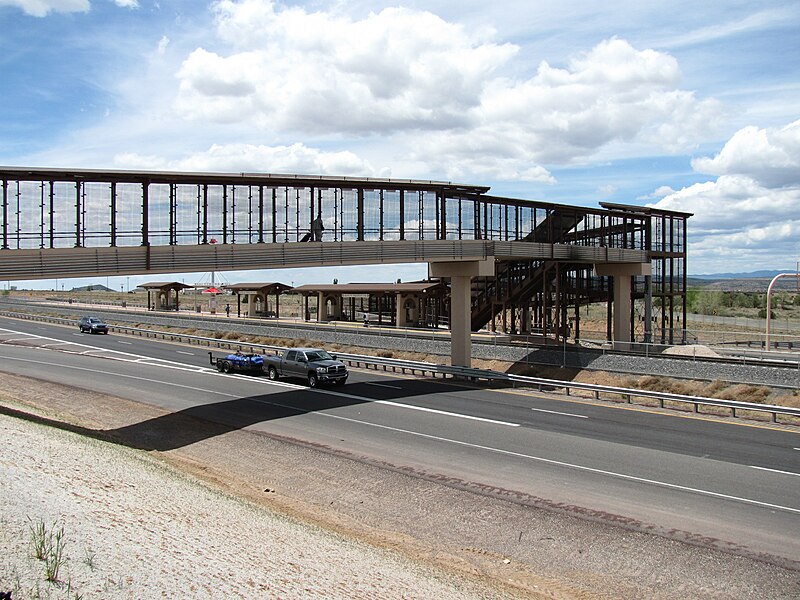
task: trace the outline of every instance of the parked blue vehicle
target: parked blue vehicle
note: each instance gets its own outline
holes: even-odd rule
[[[218,371],[226,373],[237,372],[256,374],[263,373],[264,357],[258,354],[246,354],[239,352],[229,354],[223,357],[214,357],[212,352],[209,352],[209,356],[211,365],[216,367]]]

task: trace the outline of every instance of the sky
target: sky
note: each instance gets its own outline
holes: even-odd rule
[[[689,274],[747,272],[762,269],[794,269],[800,259],[800,2],[759,0],[597,2],[592,0],[425,1],[374,2],[337,0],[311,2],[147,0],[0,0],[0,164],[10,166],[324,174],[435,180],[491,186],[491,194],[593,207],[604,201],[651,206],[689,212]],[[287,271],[225,273],[229,281],[279,281],[301,283],[412,280],[426,276],[426,265]],[[150,279],[110,278],[110,288]],[[177,278],[193,283],[205,274],[183,274]],[[67,286],[99,282],[95,279],[70,281]],[[53,287],[53,282],[24,282],[37,287]]]

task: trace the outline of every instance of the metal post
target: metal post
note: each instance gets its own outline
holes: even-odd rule
[[[405,190],[401,190],[400,193],[399,216],[399,237],[400,241],[405,240],[405,230],[404,226],[405,218]]]
[[[7,217],[8,211],[8,199],[7,195],[8,185],[8,181],[3,178],[2,185],[2,194],[3,198],[2,202],[3,230],[2,249],[8,249],[8,221]]]
[[[222,243],[227,245],[227,231],[228,229],[227,224],[228,220],[227,199],[227,185],[223,185],[222,210],[223,223],[222,224]]]
[[[54,234],[55,218],[55,211],[54,188],[54,181],[49,181],[50,217],[49,245],[49,247],[54,249],[55,232]]]
[[[143,182],[142,185],[142,246],[149,246],[149,182]]]
[[[208,244],[208,185],[203,183],[202,211],[202,244]]]
[[[357,193],[357,241],[364,241],[364,192],[363,188],[358,188]]]
[[[75,220],[76,226],[76,234],[75,247],[82,247],[81,230],[81,200],[80,196],[81,188],[81,183],[78,181],[75,182],[76,198],[75,208],[76,210]]]
[[[259,185],[259,228],[258,243],[264,243],[264,193],[263,185]]]
[[[117,226],[117,203],[116,182],[112,182],[110,192],[110,229],[111,227],[110,236],[110,243],[111,247],[115,247],[117,244],[117,234],[116,230]]]
[[[769,352],[771,341],[770,342],[771,331],[771,299],[773,287],[777,280],[783,277],[797,277],[800,283],[800,272],[796,273],[797,274],[785,273],[779,274],[773,278],[768,287],[766,302],[766,327],[765,346],[765,350]]]

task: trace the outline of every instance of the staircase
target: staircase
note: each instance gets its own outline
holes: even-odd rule
[[[472,285],[472,301],[471,324],[473,330],[477,331],[491,321],[502,309],[503,304],[518,304],[538,291],[543,290],[543,280],[547,272],[552,280],[556,273],[551,269],[553,261],[530,261],[497,263],[495,276],[474,278]],[[570,232],[585,216],[575,212],[574,208],[567,214],[556,209],[530,233],[520,240],[530,242],[555,243],[562,242]]]

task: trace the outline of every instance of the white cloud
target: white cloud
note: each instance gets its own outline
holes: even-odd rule
[[[728,37],[779,26],[795,15],[796,11],[786,6],[779,9],[763,10],[737,18],[728,20],[699,28],[661,42],[661,46],[673,48],[673,47],[690,46],[706,43]]]
[[[652,200],[664,198],[666,196],[677,193],[671,186],[659,186],[654,192],[637,197],[637,200],[643,201],[644,200]]]
[[[247,123],[261,130],[305,136],[391,136],[399,142],[397,159],[412,160],[456,178],[469,174],[500,179],[520,179],[554,183],[546,164],[571,164],[588,159],[613,142],[634,143],[673,152],[693,147],[716,127],[722,111],[718,102],[678,88],[681,75],[675,58],[653,50],[638,50],[622,39],[605,40],[560,68],[543,61],[530,79],[503,76],[520,47],[494,42],[492,30],[469,31],[427,12],[391,7],[359,19],[330,12],[312,12],[263,0],[221,1],[214,4],[218,38],[228,50],[198,48],[187,56],[177,74],[181,84],[174,108],[183,118],[222,123]]]
[[[350,151],[326,152],[297,143],[290,146],[280,146],[272,147],[260,145],[240,144],[229,144],[213,145],[209,149],[178,160],[170,160],[154,155],[141,155],[133,153],[124,153],[113,157],[116,168],[162,170],[244,172],[316,174],[327,174],[334,175],[345,173],[356,175],[378,177],[389,177],[388,171],[379,171]]]
[[[766,186],[773,187],[788,185],[800,185],[800,119],[780,129],[761,129],[754,127],[747,127],[740,130],[727,142],[720,153],[713,158],[698,158],[692,161],[692,166],[696,171],[715,175],[736,174],[746,175]]]
[[[69,13],[70,12],[87,12],[90,8],[90,4],[89,0],[0,0],[0,6],[14,6],[19,8],[29,15],[37,17],[44,17],[53,12]]]
[[[260,0],[245,0],[241,2],[222,1],[215,4],[218,37],[234,50],[225,56],[200,47],[188,56],[178,74],[181,81],[177,109],[188,118],[228,121],[232,118],[249,121],[263,128],[319,134],[346,132],[367,133],[448,127],[465,124],[464,113],[478,103],[486,78],[516,52],[515,46],[476,40],[469,32],[430,13],[390,7],[359,21],[329,13],[313,13]]]
[[[692,272],[707,272],[717,270],[733,259],[743,266],[740,270],[747,271],[762,267],[779,267],[797,259],[800,254],[800,176],[797,169],[800,164],[800,120],[780,129],[766,130],[749,126],[737,132],[714,158],[698,158],[692,162],[694,170],[719,175],[716,180],[697,184],[669,193],[653,206],[658,208],[695,213],[689,221],[690,240],[690,256],[693,264],[709,265],[705,268],[693,268]]]
[[[158,43],[157,48],[157,55],[162,56],[166,53],[167,47],[169,46],[170,40],[167,36],[162,36]]]
[[[766,187],[746,175],[721,175],[717,180],[695,184],[670,194],[654,205],[659,208],[695,213],[690,222],[694,232],[709,233],[723,231],[744,231],[754,227],[765,227],[773,223],[789,219],[800,219],[800,186],[773,188]]]
[[[139,8],[138,0],[113,0],[116,5],[123,8],[131,8],[129,9]]]

